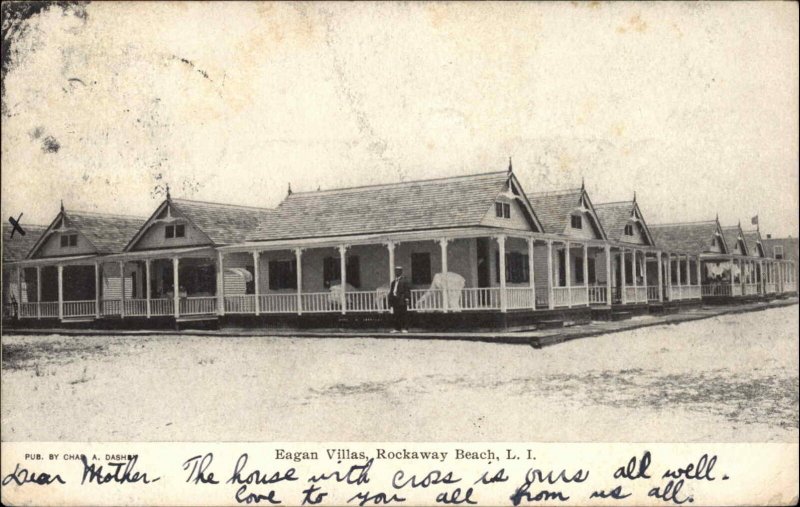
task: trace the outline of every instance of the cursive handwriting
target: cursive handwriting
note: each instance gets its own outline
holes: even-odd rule
[[[530,492],[531,487],[537,482],[553,485],[559,482],[563,482],[567,484],[573,482],[581,483],[587,480],[589,476],[589,472],[579,468],[575,473],[570,476],[562,469],[557,475],[551,470],[545,473],[539,469],[529,469],[526,475],[525,481],[515,491],[510,498],[514,506],[518,506],[524,500],[529,501],[537,501],[552,500],[565,501],[570,498],[557,490],[552,491],[544,489],[535,494]]]
[[[81,455],[81,459],[83,466],[82,484],[88,481],[89,483],[94,482],[100,485],[112,482],[121,484],[142,482],[144,484],[149,484],[160,480],[160,477],[149,479],[146,473],[142,473],[133,470],[139,458],[135,456],[130,460],[122,462],[108,462],[107,465],[113,471],[109,473],[104,473],[103,465],[89,464],[85,455]]]
[[[401,503],[406,501],[406,499],[393,494],[389,497],[386,493],[380,492],[372,494],[368,491],[366,492],[360,492],[349,499],[347,503],[350,503],[357,499],[359,500],[358,505],[362,507],[368,503],[375,505],[387,505],[393,502]]]
[[[242,476],[242,472],[246,465],[248,460],[248,454],[243,452],[238,459],[234,467],[234,471],[232,475],[226,482],[228,484],[236,483],[237,484],[260,484],[262,485],[271,484],[283,481],[297,481],[299,477],[295,477],[296,472],[295,468],[289,468],[282,476],[280,472],[276,472],[269,476],[260,470],[256,469],[248,474],[244,479]]]
[[[344,482],[351,485],[361,485],[369,482],[368,473],[373,463],[374,459],[370,458],[364,465],[353,465],[343,474],[339,471],[335,471],[328,473],[323,473],[317,476],[313,475],[308,479],[308,482],[316,483],[321,481],[325,481],[333,479],[337,482]]]
[[[272,490],[266,495],[247,492],[247,486],[245,483],[236,491],[235,498],[238,503],[243,503],[247,504],[254,503],[259,503],[262,501],[266,501],[274,505],[281,504],[281,501],[275,497],[276,491]]]
[[[14,471],[6,476],[2,480],[2,485],[5,486],[13,482],[20,486],[24,484],[47,485],[53,484],[55,482],[62,484],[66,484],[66,482],[57,474],[53,476],[47,473],[38,473],[30,471],[25,468],[21,468],[19,463],[17,463]]]
[[[432,485],[445,484],[452,484],[460,482],[461,478],[454,478],[451,471],[444,473],[438,470],[433,470],[420,478],[415,474],[406,479],[404,470],[398,470],[394,475],[392,479],[392,484],[395,489],[401,489],[410,485],[411,488],[426,488]]]
[[[191,470],[186,480],[187,483],[191,482],[195,484],[201,483],[206,484],[217,484],[220,482],[214,478],[213,472],[206,472],[213,460],[213,453],[208,453],[203,456],[198,455],[188,459],[183,465],[183,470]]]

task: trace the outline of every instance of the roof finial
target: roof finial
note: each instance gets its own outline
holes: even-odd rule
[[[636,195],[636,192],[634,189],[633,196],[633,201],[635,204],[637,199]]]
[[[289,182],[288,184],[287,195],[292,195],[293,192],[291,187],[291,183]]]
[[[510,175],[513,171],[512,162],[512,158],[510,155],[509,158],[508,172]]]
[[[61,213],[64,213],[65,210],[63,200],[62,198],[60,204],[60,209]]]
[[[583,176],[582,175],[581,191],[584,191],[585,189],[585,180]]]
[[[165,186],[166,199],[167,201],[171,201],[171,198],[169,186],[168,182]]]
[[[716,221],[719,222],[719,216],[717,211],[716,214]]]

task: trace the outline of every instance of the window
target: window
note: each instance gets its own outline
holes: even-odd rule
[[[624,230],[624,234],[627,236],[633,236],[633,225],[631,224],[626,224]]]
[[[296,260],[287,260],[279,261],[270,261],[268,265],[269,273],[269,290],[292,289],[297,289],[297,283]]]
[[[525,283],[529,282],[529,266],[527,254],[516,252],[506,252],[506,281],[509,283]],[[495,274],[498,284],[500,280],[499,252],[495,251]]]
[[[431,269],[430,253],[425,252],[421,253],[411,253],[411,274],[412,284],[417,285],[423,285],[430,284],[432,280]]]
[[[340,261],[340,257],[325,257],[323,260],[323,284],[325,288],[329,288],[333,285],[337,285],[341,284]],[[348,256],[346,259],[346,283],[356,288],[360,288],[360,273],[359,260],[358,256]]]
[[[510,218],[510,204],[508,203],[496,202],[495,205],[496,217],[501,218]]]
[[[574,267],[576,284],[584,284],[583,268],[584,262],[583,258],[577,257],[574,260]]]
[[[592,257],[588,257],[588,262],[587,268],[588,274],[588,282],[591,284],[595,284],[597,280],[596,273],[596,259]]]
[[[60,246],[63,248],[69,247],[73,247],[77,246],[77,234],[62,234],[60,237]]]
[[[571,227],[574,229],[582,229],[582,217],[579,215],[571,215]]]
[[[165,238],[169,239],[174,238],[185,237],[185,224],[177,224],[175,225],[167,225],[165,228]]]
[[[784,257],[783,246],[781,245],[777,245],[773,247],[774,258],[779,259],[783,259]]]

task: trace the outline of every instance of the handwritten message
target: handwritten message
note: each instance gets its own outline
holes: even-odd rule
[[[726,453],[728,460],[712,450],[700,452],[696,445],[678,455],[661,445],[640,447],[635,453],[623,454],[610,444],[607,452],[598,454],[597,444],[586,444],[592,452],[575,453],[581,446],[565,445],[559,456],[557,444],[543,444],[545,448],[522,446],[505,447],[488,444],[482,448],[428,445],[380,447],[276,447],[266,444],[215,444],[204,450],[202,444],[161,444],[174,449],[152,450],[152,444],[138,444],[124,447],[147,447],[136,454],[100,452],[26,452],[14,457],[4,451],[2,477],[3,498],[34,499],[61,498],[66,490],[74,498],[92,499],[92,495],[125,501],[152,500],[145,503],[195,505],[213,504],[246,505],[512,505],[712,505],[725,496],[727,482],[749,483],[750,477],[747,472],[736,478],[731,472],[743,470],[737,453]],[[192,452],[180,454],[181,447],[190,447]],[[17,452],[27,444],[14,444]]]

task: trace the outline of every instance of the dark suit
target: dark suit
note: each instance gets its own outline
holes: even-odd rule
[[[407,306],[410,301],[411,295],[410,287],[404,276],[401,276],[394,279],[390,285],[390,290],[388,296],[389,305],[393,308],[395,329],[399,331],[407,328],[406,322]]]

